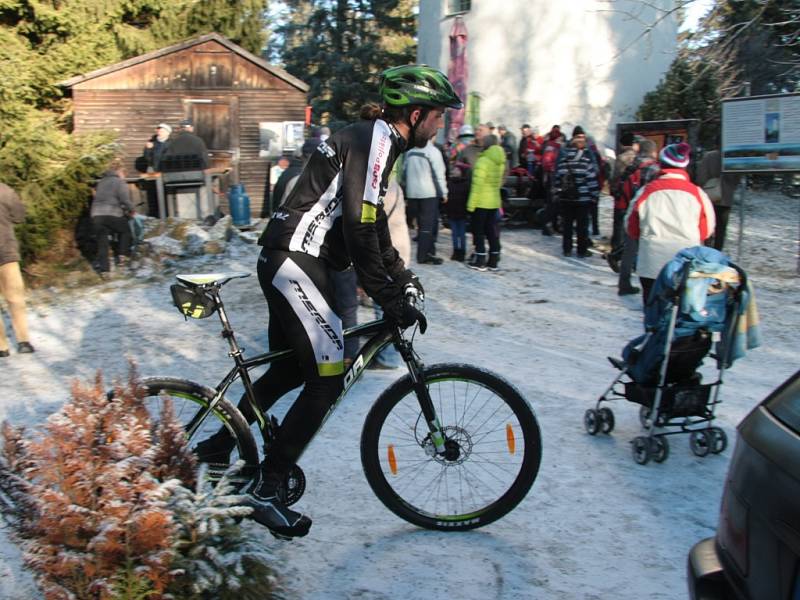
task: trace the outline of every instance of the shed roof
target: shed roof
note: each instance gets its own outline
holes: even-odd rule
[[[78,84],[121,70],[176,52],[210,41],[215,41],[264,70],[304,92],[309,91],[309,85],[280,68],[269,63],[215,32],[204,35],[122,61],[106,67],[59,82],[60,86],[70,88]]]

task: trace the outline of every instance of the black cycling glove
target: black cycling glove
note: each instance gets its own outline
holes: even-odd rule
[[[411,293],[418,299],[424,299],[424,290],[422,285],[418,278],[410,269],[405,269],[396,279],[396,283],[398,283],[403,291],[404,294],[408,293],[409,287],[415,290]]]
[[[388,303],[383,307],[384,313],[388,318],[402,328],[410,327],[416,323],[419,323],[420,333],[424,334],[427,328],[427,321],[423,313],[410,303],[405,295],[400,295]]]

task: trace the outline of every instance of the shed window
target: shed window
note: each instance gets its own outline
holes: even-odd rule
[[[452,15],[464,13],[469,12],[471,8],[471,0],[448,0],[447,5],[447,14]]]

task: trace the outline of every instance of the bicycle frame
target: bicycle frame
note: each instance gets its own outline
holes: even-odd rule
[[[406,364],[410,375],[437,454],[445,454],[445,439],[424,379],[423,371],[424,366],[414,352],[412,342],[404,337],[402,328],[380,319],[347,329],[342,333],[345,340],[353,337],[370,336],[361,348],[344,376],[343,389],[322,421],[321,428],[368,365],[380,351],[390,343],[394,344]],[[273,437],[272,424],[257,403],[249,373],[251,369],[290,357],[295,353],[292,349],[271,351],[248,358],[243,358],[243,349],[239,346],[220,295],[220,286],[210,286],[205,289],[215,300],[220,321],[223,329],[221,335],[229,344],[229,355],[236,363],[216,387],[216,394],[208,407],[198,412],[186,426],[187,434],[191,437],[237,379],[241,379],[247,400],[255,416],[265,444],[269,445]]]

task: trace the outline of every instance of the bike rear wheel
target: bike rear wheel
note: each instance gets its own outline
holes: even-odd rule
[[[228,458],[216,460],[208,463],[207,477],[213,481],[219,480],[230,465],[240,459],[245,462],[245,466],[233,481],[243,484],[249,480],[259,463],[258,449],[244,417],[227,399],[222,398],[189,438],[189,449],[196,451],[197,444],[205,440],[224,427],[233,438],[235,445]],[[215,395],[213,389],[185,379],[165,377],[142,378],[140,384],[145,390],[144,403],[153,421],[159,420],[161,416],[165,397],[171,400],[175,416],[186,429],[199,413],[209,406]]]
[[[366,418],[361,438],[361,458],[366,477],[376,496],[395,514],[415,525],[437,530],[472,529],[486,525],[506,515],[523,499],[535,481],[541,460],[541,434],[534,412],[518,391],[501,377],[473,366],[457,364],[440,364],[424,369],[424,378],[445,437],[446,456],[436,455],[410,376],[399,379],[379,397]]]

